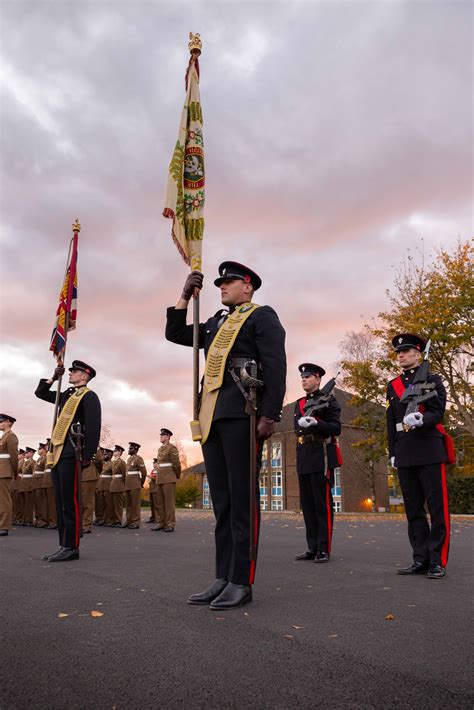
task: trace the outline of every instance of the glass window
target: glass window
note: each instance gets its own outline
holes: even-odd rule
[[[274,496],[278,497],[282,497],[283,493],[283,478],[281,470],[273,471],[272,469],[272,497]]]
[[[268,499],[264,498],[266,499],[261,498],[260,503],[261,510],[265,511],[268,510]]]
[[[268,495],[268,474],[266,470],[263,473],[261,470],[260,477],[260,493],[263,497],[264,496]]]
[[[204,474],[203,477],[203,491],[209,491],[209,484],[208,479],[206,474]]]
[[[271,468],[282,468],[282,446],[281,441],[275,441],[271,443]]]
[[[341,494],[341,468],[339,467],[334,469],[334,485],[332,489],[333,496],[340,496]]]
[[[342,511],[342,506],[341,501],[334,501],[334,512],[337,513],[343,512]]]
[[[203,508],[206,509],[212,509],[212,503],[209,494],[203,494]]]
[[[272,510],[278,511],[283,510],[283,501],[281,500],[272,500],[271,507]]]

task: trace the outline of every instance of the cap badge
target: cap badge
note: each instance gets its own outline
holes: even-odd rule
[[[403,341],[403,338],[401,337],[400,338],[399,336],[398,341],[400,345]]]
[[[251,309],[253,307],[252,304],[246,304],[242,306],[241,307],[239,310],[240,313],[244,313]]]
[[[249,275],[247,274],[246,274],[243,279],[245,283],[250,283],[251,279]]]

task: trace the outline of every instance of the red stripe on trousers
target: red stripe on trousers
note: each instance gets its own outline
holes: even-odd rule
[[[328,480],[326,484],[326,505],[327,509],[328,529],[328,553],[329,555],[331,550],[332,528],[331,520],[330,499],[330,481]]]
[[[75,547],[77,548],[79,545],[79,510],[77,494],[78,474],[78,465],[76,461],[74,473],[74,487],[73,492],[75,515]]]
[[[255,511],[253,530],[253,543],[257,548],[258,538],[258,516],[257,505],[254,505]],[[250,562],[249,581],[250,586],[254,583],[256,568],[256,560],[251,560]],[[256,448],[255,455],[258,462],[260,443],[258,439],[256,441]],[[257,477],[257,482],[259,486],[258,476]],[[256,491],[252,494],[256,496]]]
[[[442,493],[443,497],[443,509],[446,531],[445,539],[442,546],[441,555],[441,564],[444,568],[447,565],[450,541],[450,523],[448,501],[448,495],[446,479],[446,468],[444,463],[441,463],[441,470]]]

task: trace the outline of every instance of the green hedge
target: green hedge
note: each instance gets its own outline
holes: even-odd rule
[[[474,477],[456,476],[448,477],[447,481],[449,496],[449,505],[450,513],[465,514],[474,514]]]

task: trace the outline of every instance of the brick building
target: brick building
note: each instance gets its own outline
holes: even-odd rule
[[[341,407],[342,432],[339,439],[343,461],[343,466],[335,471],[335,485],[333,491],[336,512],[369,512],[373,510],[380,512],[398,509],[402,501],[396,479],[387,467],[387,462],[382,461],[371,468],[363,459],[361,453],[352,445],[364,437],[364,432],[361,428],[350,424],[356,414],[349,403],[351,395],[343,390],[335,389],[335,394]],[[300,510],[299,490],[296,469],[296,438],[293,428],[294,401],[283,408],[281,423],[276,425],[276,433],[264,444],[260,476],[261,510]],[[184,471],[182,475],[197,474],[201,482],[202,496],[196,507],[211,508],[211,503],[204,463],[202,462]]]

